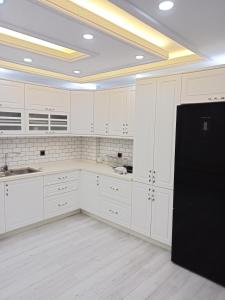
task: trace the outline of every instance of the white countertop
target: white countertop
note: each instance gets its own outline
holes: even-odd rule
[[[75,159],[71,160],[67,160],[51,162],[46,163],[30,164],[26,167],[34,168],[40,170],[39,172],[27,174],[2,177],[0,177],[0,182],[4,182],[9,181],[21,179],[49,175],[55,173],[73,171],[77,170],[81,170],[95,173],[99,174],[113,177],[125,180],[132,181],[133,178],[132,174],[121,175],[116,173],[113,168],[108,165],[89,160],[80,160]]]

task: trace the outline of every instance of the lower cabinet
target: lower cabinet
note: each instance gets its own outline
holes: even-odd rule
[[[2,183],[0,183],[0,234],[5,232],[5,220],[4,205],[4,184]]]
[[[154,188],[153,190],[152,201],[152,207],[151,212],[152,210],[151,231],[151,238],[171,246],[172,234],[172,222],[173,200],[173,191],[168,189],[160,188]]]
[[[133,186],[132,209],[132,214],[131,229],[137,232],[152,238],[153,239],[168,245],[171,245],[172,227],[172,217],[173,195],[173,191],[168,189],[160,188],[156,187],[152,187],[145,184],[134,182]]]
[[[99,191],[101,207],[101,216],[105,219],[125,227],[130,228],[131,218],[131,206],[132,184],[130,181],[122,180],[111,177],[106,176],[102,176],[100,179]]]
[[[86,171],[73,171],[71,172],[55,173],[47,176],[16,180],[0,183],[0,234],[9,231],[34,223],[73,211],[80,208],[104,219],[127,228],[165,244],[171,245],[172,223],[173,190],[151,186],[140,182],[132,182],[124,179],[101,175]]]
[[[151,216],[151,209],[152,205],[151,200],[151,188],[149,185],[141,183],[136,182],[134,183],[133,183],[132,204],[132,216],[131,229],[137,232],[147,236],[150,236]]]
[[[83,171],[81,173],[81,199],[82,197],[81,205],[81,209],[85,210],[86,211],[99,216],[100,214],[100,203],[99,192],[100,176],[94,173]]]
[[[49,175],[44,177],[44,218],[46,219],[50,218],[66,213],[73,211],[80,208],[79,199],[80,198],[79,189],[80,182],[79,177],[79,171],[74,171],[76,172],[53,174],[55,175]]]
[[[43,220],[43,177],[36,177],[31,179],[26,179],[11,181],[5,183],[5,221],[6,231],[13,230]]]

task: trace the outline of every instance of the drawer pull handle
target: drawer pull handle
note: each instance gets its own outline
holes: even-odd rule
[[[62,207],[67,205],[68,203],[69,202],[64,202],[66,203],[58,204],[58,207]]]
[[[114,191],[119,191],[119,188],[115,188],[111,186],[110,188]]]
[[[118,215],[118,211],[115,211],[111,209],[109,209],[109,211],[111,214],[115,214]]]
[[[65,190],[69,187],[66,186],[64,187],[59,187],[58,189],[59,191],[64,190]]]

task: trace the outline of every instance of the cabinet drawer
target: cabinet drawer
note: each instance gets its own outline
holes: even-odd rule
[[[129,181],[114,179],[116,178],[102,176],[100,182],[100,194],[103,196],[109,197],[110,198],[129,205],[131,204],[131,193],[132,189],[131,186],[131,182],[127,182]]]
[[[101,205],[102,217],[108,220],[121,225],[128,227],[130,227],[131,219],[131,206],[127,205],[120,205],[108,199],[107,200],[103,199],[102,198]]]
[[[60,195],[47,198],[44,202],[44,215],[45,219],[60,215],[77,209],[79,208],[78,200],[78,196],[76,192],[72,191],[74,192],[65,193]]]
[[[44,184],[47,185],[57,184],[69,181],[78,180],[79,178],[79,171],[72,171],[74,172],[69,172],[59,173],[51,175],[48,175],[44,177]]]
[[[73,181],[71,181],[63,183],[53,185],[49,185],[45,187],[44,192],[44,196],[46,197],[50,197],[55,195],[59,195],[64,193],[73,191],[78,190],[79,186],[79,181],[77,180]]]

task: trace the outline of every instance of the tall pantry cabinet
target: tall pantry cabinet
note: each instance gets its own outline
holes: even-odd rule
[[[134,155],[134,180],[132,206],[134,208],[138,206],[138,203],[143,202],[141,206],[139,206],[139,210],[132,209],[132,229],[140,233],[150,237],[160,242],[171,245],[172,219],[173,187],[175,140],[176,114],[176,108],[180,101],[181,84],[181,80],[180,76],[169,76],[156,79],[146,79],[138,81],[136,93],[135,120]]]

